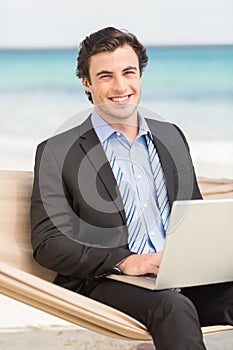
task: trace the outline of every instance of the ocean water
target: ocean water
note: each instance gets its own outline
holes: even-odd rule
[[[191,153],[198,176],[223,177],[233,177],[233,46],[199,46],[194,47],[148,47],[149,63],[143,74],[143,80],[141,106],[150,114],[157,113],[165,119],[178,124],[188,139]],[[38,50],[0,51],[0,92],[1,96],[0,109],[0,169],[18,169],[33,170],[35,150],[38,143],[52,135],[59,129],[66,128],[80,122],[90,112],[92,107],[85,95],[80,80],[75,76],[77,49],[68,50]]]

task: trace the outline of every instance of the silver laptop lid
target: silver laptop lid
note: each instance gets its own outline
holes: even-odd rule
[[[233,281],[233,199],[219,199],[217,200],[204,200],[178,201],[173,203],[162,260],[156,282],[156,289],[175,288],[206,284],[218,283],[229,281]]]

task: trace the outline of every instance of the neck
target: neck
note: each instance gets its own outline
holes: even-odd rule
[[[130,143],[133,143],[137,136],[139,131],[139,128],[138,123],[131,124],[127,123],[109,123],[112,127],[118,131],[123,132],[126,137]]]
[[[110,118],[109,116],[106,118],[102,117],[106,122],[116,130],[120,132],[124,133],[124,134],[130,143],[133,143],[137,136],[139,131],[138,118],[138,117],[137,113],[135,113],[129,117],[124,119],[116,118]]]

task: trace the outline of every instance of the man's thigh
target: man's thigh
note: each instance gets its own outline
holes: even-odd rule
[[[233,325],[233,282],[224,283],[201,286],[186,288],[182,288],[182,294],[189,298],[195,306],[199,315],[200,322],[202,326],[215,325],[225,324],[228,325]]]
[[[108,279],[104,279],[96,283],[87,291],[87,295],[92,298],[121,311],[133,317],[145,325],[152,336],[155,344],[158,349],[169,349],[173,350],[182,349],[205,349],[197,312],[192,302],[186,297],[176,291],[167,290],[161,291],[153,291]]]
[[[90,289],[87,294],[90,297],[119,310],[135,318],[144,324],[148,326],[148,322],[150,322],[151,318],[163,319],[168,309],[169,309],[175,305],[181,312],[185,303],[192,304],[189,299],[175,291],[171,291],[167,290],[163,291],[153,291],[132,285],[115,281],[109,279],[105,279],[95,285],[95,287]]]

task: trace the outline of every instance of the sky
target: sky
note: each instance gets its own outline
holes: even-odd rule
[[[128,0],[119,0],[115,1],[105,0],[92,1],[76,0],[0,0],[0,48],[35,48],[74,47],[88,35],[92,32],[107,26],[114,26],[121,29],[126,29],[133,33],[146,45],[207,44],[233,44],[233,0],[227,0]]]

